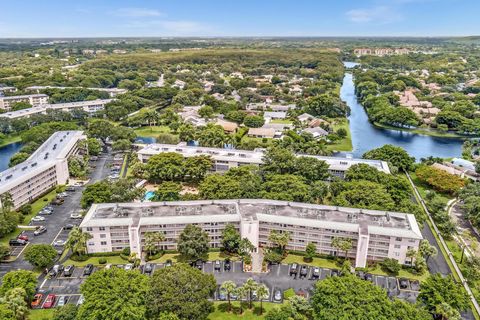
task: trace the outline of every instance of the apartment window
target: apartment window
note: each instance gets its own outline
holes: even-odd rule
[[[396,257],[399,257],[400,255],[400,253],[398,252],[396,252],[394,253]]]
[[[399,245],[395,245],[394,248],[396,249],[400,249],[401,246]]]
[[[99,227],[99,231],[105,231],[105,227]]]
[[[89,242],[88,244],[89,246],[93,246],[96,244],[92,242]]]
[[[402,238],[398,237],[397,236],[396,241],[402,241]]]
[[[92,227],[88,227],[87,226],[86,231],[92,231],[93,230]]]
[[[104,238],[102,239],[106,238],[106,234],[100,234],[100,238]]]
[[[99,244],[103,245],[107,245],[107,242],[105,241],[101,241],[101,243]]]

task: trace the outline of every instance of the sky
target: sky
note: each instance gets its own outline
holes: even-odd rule
[[[480,0],[156,0],[83,0],[79,1],[61,0],[0,0],[0,38],[17,37],[126,37],[146,36],[151,37],[186,36],[213,37],[220,36],[421,36],[453,36],[480,35]]]

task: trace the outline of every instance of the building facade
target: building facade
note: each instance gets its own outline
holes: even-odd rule
[[[161,144],[152,144],[146,145],[137,152],[138,158],[142,163],[146,163],[151,156],[162,153],[169,152],[175,152],[180,154],[185,157],[189,157],[201,155],[208,155],[212,157],[214,164],[211,171],[218,172],[227,171],[228,169],[244,165],[259,165],[263,163],[264,149],[256,149],[252,151],[248,150],[213,148],[190,146],[181,143],[177,145]],[[342,178],[347,170],[353,165],[358,164],[366,164],[371,166],[382,172],[389,174],[390,172],[388,165],[385,161],[348,158],[330,157],[302,154],[297,154],[297,156],[304,156],[313,157],[326,162],[329,166],[329,172],[333,175]]]
[[[88,253],[119,251],[126,248],[139,255],[144,251],[145,232],[162,232],[166,239],[159,245],[166,250],[176,250],[178,237],[188,224],[195,224],[208,233],[210,248],[221,248],[222,232],[228,224],[233,224],[243,238],[248,238],[256,250],[270,245],[268,237],[272,231],[290,233],[290,240],[286,248],[289,250],[304,251],[308,243],[314,243],[319,254],[344,256],[345,252],[339,251],[332,246],[332,240],[337,237],[352,239],[352,248],[345,254],[355,260],[355,267],[365,267],[368,261],[381,261],[387,258],[394,258],[402,264],[409,264],[410,260],[406,255],[409,249],[418,249],[422,236],[415,218],[412,214],[378,211],[260,199],[218,200],[100,204],[93,204],[80,226],[81,230],[89,233],[93,236],[87,243]]]
[[[33,106],[41,105],[49,103],[48,102],[48,96],[44,94],[34,94],[30,95],[8,96],[0,97],[0,109],[9,110],[10,110],[11,105],[18,102],[24,102],[28,103]]]
[[[78,142],[85,138],[82,131],[60,131],[55,133],[46,141],[25,161],[0,173],[0,195],[7,193],[11,194],[15,209],[38,198],[56,186],[66,183],[69,177],[68,162],[68,158],[78,152]]]

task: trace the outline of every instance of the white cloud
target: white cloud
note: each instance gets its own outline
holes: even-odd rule
[[[385,6],[376,6],[376,7],[356,9],[353,9],[346,12],[347,18],[351,21],[357,23],[368,23],[372,22],[378,24],[382,24],[389,23],[402,20],[402,15],[398,11],[391,7]]]
[[[120,8],[116,10],[111,12],[112,15],[123,17],[139,18],[140,17],[156,17],[164,15],[159,11],[155,9],[141,8]]]

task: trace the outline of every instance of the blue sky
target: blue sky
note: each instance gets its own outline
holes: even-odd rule
[[[100,37],[123,36],[421,36],[480,35],[480,0],[255,0],[160,0],[156,1],[140,0],[135,1],[117,0],[86,0],[76,1],[62,0],[24,0],[14,1],[0,0],[0,37]]]

